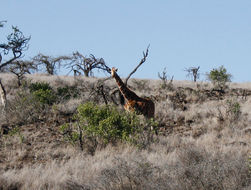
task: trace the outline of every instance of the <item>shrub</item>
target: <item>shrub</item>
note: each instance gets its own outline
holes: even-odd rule
[[[31,92],[32,92],[40,90],[44,90],[44,91],[48,90],[52,90],[52,89],[48,83],[42,82],[38,82],[34,83],[31,83],[29,87],[30,91]]]
[[[16,93],[16,94],[13,100],[9,102],[9,105],[6,113],[7,115],[6,117],[9,123],[18,124],[25,124],[35,122],[41,117],[46,110],[45,108],[33,95],[22,89]]]
[[[207,74],[208,79],[213,83],[216,88],[220,88],[222,90],[226,87],[226,83],[229,82],[231,82],[232,75],[228,73],[227,72],[226,68],[223,66],[221,66],[217,69],[215,69],[211,70],[209,74]]]
[[[142,130],[139,118],[136,114],[131,114],[124,112],[119,112],[115,107],[109,106],[98,106],[91,103],[86,103],[78,107],[76,118],[80,124],[83,128],[84,133],[88,136],[99,138],[101,140],[106,144],[110,142],[115,143],[113,142],[120,141],[128,141],[133,142],[133,137],[137,136],[140,132]]]
[[[41,90],[37,90],[33,92],[34,97],[41,103],[44,105],[46,104],[51,105],[56,101],[56,97],[53,91],[48,89],[47,90],[39,89]]]
[[[81,135],[77,132],[79,131],[74,130],[74,128],[70,126],[71,125],[67,123],[65,124],[64,124],[60,127],[60,131],[64,134],[64,137],[66,141],[72,143],[70,144],[75,145],[79,139],[79,135]]]
[[[76,88],[78,87],[72,86],[74,87],[64,86],[66,87],[61,87],[57,88],[57,90],[56,95],[62,99],[65,100],[69,100],[71,97],[76,98],[80,95],[80,93],[78,89]]]
[[[149,88],[148,81],[146,80],[141,80],[133,79],[132,82],[134,86],[135,86],[137,90],[141,91],[145,90],[149,90]]]
[[[228,117],[229,117],[230,121],[237,121],[239,118],[241,114],[241,107],[239,103],[240,102],[238,102],[234,100],[227,100],[227,108],[226,112]]]
[[[219,124],[221,124],[221,126],[228,126],[232,128],[237,124],[240,124],[239,122],[241,121],[243,117],[241,109],[241,106],[237,99],[227,99],[226,101],[222,102],[221,103],[218,107],[218,114],[217,116]],[[237,125],[238,126],[240,125]]]
[[[51,105],[56,101],[56,97],[55,93],[48,83],[41,82],[37,82],[35,83],[31,83],[29,87],[30,91],[37,100],[44,105],[46,104]]]

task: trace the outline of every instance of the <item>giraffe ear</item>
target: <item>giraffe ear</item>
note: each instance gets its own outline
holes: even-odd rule
[[[114,67],[112,67],[112,70],[115,72],[117,72],[118,69]]]

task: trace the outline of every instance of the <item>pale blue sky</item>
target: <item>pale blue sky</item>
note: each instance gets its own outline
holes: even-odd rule
[[[1,31],[0,42],[11,32],[11,25],[18,26],[25,35],[31,35],[30,48],[25,54],[24,59],[28,59],[39,53],[55,56],[62,55],[68,55],[76,50],[85,55],[93,54],[97,57],[103,57],[108,65],[117,67],[121,76],[125,78],[138,63],[142,57],[142,53],[150,43],[149,57],[146,62],[133,76],[139,78],[158,78],[157,74],[166,67],[168,74],[178,80],[186,80],[186,74],[183,70],[191,66],[200,66],[203,73],[207,72],[222,65],[234,76],[233,81],[243,82],[251,80],[251,0],[245,0],[70,0],[45,0],[41,1],[35,0],[0,0],[0,19],[9,21]]]

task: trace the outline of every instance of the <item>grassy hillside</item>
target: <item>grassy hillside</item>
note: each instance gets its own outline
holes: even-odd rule
[[[92,102],[96,105],[113,105],[120,115],[124,113],[123,109],[119,104],[119,100],[114,79],[107,80],[94,78],[36,75],[27,75],[21,87],[17,87],[17,82],[13,75],[1,74],[1,78],[7,92],[8,105],[5,111],[0,106],[0,125],[1,129],[0,142],[0,189],[117,189],[228,189],[251,189],[250,171],[251,145],[251,83],[230,83],[228,88],[223,91],[216,90],[210,83],[204,82],[175,81],[167,85],[163,85],[161,80],[150,80],[130,79],[129,85],[138,95],[151,97],[155,103],[155,121],[149,124],[142,116],[138,116],[142,131],[137,136],[129,135],[135,141],[125,141],[121,138],[106,142],[102,140],[102,136],[88,136],[82,128],[89,123],[78,123],[76,117],[78,105]]]

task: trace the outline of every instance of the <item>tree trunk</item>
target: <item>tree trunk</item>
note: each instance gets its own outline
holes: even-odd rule
[[[1,101],[4,107],[5,108],[6,108],[7,102],[6,96],[6,92],[2,83],[0,79],[0,95]]]

